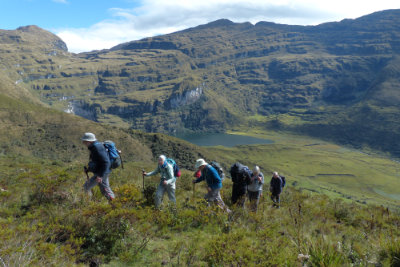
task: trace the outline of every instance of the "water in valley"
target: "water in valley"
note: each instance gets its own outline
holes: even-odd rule
[[[176,137],[187,141],[194,144],[201,146],[218,146],[218,145],[227,147],[231,147],[239,145],[265,144],[270,144],[274,142],[271,140],[249,136],[221,133],[196,133],[194,134],[189,134],[177,135]]]

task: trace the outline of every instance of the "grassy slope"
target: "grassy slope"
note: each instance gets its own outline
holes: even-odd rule
[[[253,266],[301,264],[296,260],[299,253],[311,255],[309,264],[331,266],[354,264],[365,264],[369,261],[381,264],[395,263],[400,251],[398,227],[400,220],[397,214],[382,208],[333,200],[319,194],[300,193],[291,184],[297,179],[299,187],[320,191],[322,182],[319,176],[313,180],[306,177],[312,174],[327,172],[338,173],[336,166],[344,165],[340,170],[364,178],[361,167],[350,171],[350,167],[361,163],[366,169],[369,158],[330,144],[296,136],[260,131],[266,137],[275,141],[274,145],[230,148],[200,148],[165,135],[136,132],[98,124],[31,103],[0,95],[0,126],[2,149],[0,157],[0,188],[5,190],[0,192],[0,259],[6,265],[82,266],[92,263],[107,263],[111,266],[151,266],[163,264],[200,266],[209,265],[240,265]],[[166,209],[160,213],[152,208],[152,194],[158,182],[158,177],[146,179],[146,195],[142,195],[142,184],[141,169],[150,170],[156,165],[153,160],[159,153],[165,153],[178,159],[182,167],[191,168],[196,158],[203,157],[207,160],[217,160],[228,166],[236,160],[241,160],[248,165],[258,163],[266,174],[275,169],[288,176],[288,186],[282,197],[283,202],[281,210],[272,209],[266,192],[260,204],[260,212],[254,215],[237,209],[231,216],[207,207],[201,200],[206,190],[203,184],[196,185],[194,194],[191,182],[193,172],[183,169],[183,175],[177,182],[177,211]],[[82,171],[82,163],[87,161],[87,150],[80,144],[79,137],[86,130],[94,131],[101,138],[113,139],[125,153],[125,169],[115,170],[111,176],[111,185],[118,197],[113,209],[95,188],[93,200],[87,200],[82,191],[82,185],[86,179]],[[386,168],[390,174],[392,166],[388,161],[373,157],[373,168]],[[224,183],[222,194],[226,204],[230,205],[231,186],[228,178]],[[394,204],[394,201],[375,199],[382,204]],[[398,185],[398,181],[392,180],[393,186]],[[321,145],[307,146],[317,142]]]
[[[257,145],[228,148],[219,147],[211,149],[213,154],[221,161],[231,164],[235,161],[239,161],[249,166],[259,165],[263,170],[268,181],[272,171],[277,171],[286,176],[289,184],[312,191],[364,203],[365,202],[399,207],[399,192],[400,178],[398,174],[399,163],[377,154],[367,154],[363,152],[332,144],[321,140],[305,137],[276,132],[264,132],[253,135],[266,138],[276,141],[270,145]],[[250,134],[246,132],[241,134]]]
[[[93,200],[86,199],[82,193],[81,186],[85,180],[78,163],[67,164],[31,158],[16,158],[3,156],[0,165],[1,174],[0,185],[8,191],[0,192],[0,257],[6,265],[85,266],[90,263],[107,263],[111,266],[154,266],[162,264],[184,266],[203,266],[208,265],[229,266],[233,265],[262,266],[282,265],[301,266],[296,256],[300,253],[311,255],[308,264],[312,266],[331,266],[366,265],[370,262],[383,265],[396,264],[400,253],[398,226],[400,222],[400,217],[396,214],[379,207],[360,205],[356,203],[348,204],[316,194],[302,193],[289,186],[282,196],[282,207],[278,210],[272,208],[266,194],[261,200],[259,212],[255,215],[236,208],[231,216],[206,206],[200,201],[206,190],[202,184],[197,185],[194,196],[190,183],[191,173],[184,170],[177,187],[177,212],[166,208],[160,212],[151,208],[152,196],[142,197],[140,168],[151,169],[155,164],[128,162],[124,170],[116,170],[111,177],[111,184],[118,197],[113,209],[95,187]],[[227,181],[222,192],[224,200],[228,205],[230,192]],[[158,177],[146,179],[146,188],[155,188]]]

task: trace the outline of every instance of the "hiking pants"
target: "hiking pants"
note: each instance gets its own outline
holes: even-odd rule
[[[155,196],[155,205],[157,209],[159,209],[161,205],[162,200],[165,193],[166,191],[167,193],[170,201],[171,201],[175,204],[176,204],[175,191],[173,184],[165,185],[161,183],[158,186]]]
[[[246,186],[241,185],[237,185],[233,184],[231,201],[232,199],[232,204],[236,204],[237,206],[244,207],[246,191]]]
[[[86,181],[83,187],[86,192],[91,193],[91,189],[95,186],[98,185],[102,194],[109,200],[111,200],[115,198],[115,196],[109,184],[109,174],[105,174],[102,178],[102,182],[100,183],[96,182],[97,174],[93,175],[90,179]]]
[[[220,192],[220,188],[215,188],[217,189],[213,189],[210,191],[205,195],[205,198],[209,204],[215,202],[220,208],[225,209],[225,204],[221,197]]]
[[[251,211],[257,211],[258,206],[260,197],[262,191],[258,191],[252,192],[254,191],[248,191],[248,196],[250,203],[250,207]]]
[[[275,194],[271,194],[271,199],[273,202],[273,206],[278,207],[280,206],[280,194],[276,194],[275,196]]]

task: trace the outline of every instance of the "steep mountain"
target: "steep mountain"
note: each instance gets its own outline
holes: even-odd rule
[[[71,54],[66,51],[66,46],[56,37],[34,26],[22,27],[16,31],[0,31],[0,72],[17,84],[31,91],[42,101],[57,109],[73,113],[89,119],[152,132],[221,131],[235,127],[247,127],[248,123],[257,123],[262,127],[294,131],[357,146],[369,146],[399,155],[400,150],[376,138],[379,134],[395,139],[400,134],[394,114],[398,112],[399,59],[400,47],[400,10],[386,10],[356,19],[322,24],[317,26],[298,26],[261,22],[255,25],[221,20],[167,35],[153,37],[121,44],[111,49],[78,54]],[[369,110],[369,118],[378,117],[378,121],[366,120],[363,112]],[[267,118],[258,123],[253,121],[255,115]]]
[[[282,73],[264,70],[256,68],[270,56],[239,55],[237,59],[226,58],[207,66],[200,65],[219,54],[227,53],[224,42],[208,46],[209,51],[188,51],[198,56],[188,56],[169,43],[147,44],[145,40],[123,45],[112,50],[75,55],[68,53],[58,38],[36,27],[25,27],[16,30],[0,32],[2,40],[20,40],[0,42],[0,259],[3,266],[100,266],[154,266],[158,265],[279,266],[291,265],[330,266],[398,266],[400,254],[399,178],[397,162],[311,139],[277,133],[274,144],[227,148],[217,147],[204,149],[160,133],[152,134],[95,122],[57,110],[67,108],[91,119],[154,129],[220,129],[247,122],[256,130],[270,127],[323,136],[354,144],[361,141],[389,151],[388,141],[395,142],[397,128],[389,129],[386,123],[396,121],[398,113],[396,87],[398,80],[397,60],[394,56],[379,68],[375,78],[367,90],[353,90],[343,99],[336,93],[324,95],[298,95],[304,103],[293,102],[290,95],[302,90],[289,87],[304,76],[304,82],[325,76],[320,73],[304,75],[306,67],[295,62],[294,58],[274,55],[275,65],[284,69],[295,66],[301,71],[298,75],[278,76]],[[275,169],[286,175],[288,182],[282,194],[281,209],[272,207],[266,191],[261,199],[257,213],[231,205],[231,181],[225,178],[221,196],[233,212],[228,214],[217,208],[205,205],[203,197],[208,190],[200,185],[192,186],[194,160],[200,157],[222,163],[225,169],[238,160],[250,166],[258,164],[265,174],[267,187],[270,172]],[[100,140],[113,139],[123,151],[125,168],[112,171],[110,182],[117,197],[110,206],[95,186],[91,200],[83,193],[82,186],[86,179],[81,169],[89,153],[80,141],[82,132],[93,131]],[[183,174],[177,181],[176,208],[163,207],[162,212],[153,208],[153,194],[160,177],[142,179],[140,170],[154,168],[156,157],[161,153],[173,157],[181,165]],[[255,27],[248,24],[234,24],[228,21],[220,21],[178,33],[191,35],[191,31],[213,35],[222,32],[226,35]],[[260,81],[268,82],[269,86],[282,79],[287,81],[287,88],[276,91],[274,99],[260,98],[270,93]],[[352,64],[360,64],[359,77],[368,67],[367,61],[352,59]],[[226,67],[224,61],[239,62],[243,68]],[[141,42],[154,48],[131,48]],[[211,51],[219,45],[221,49],[216,55]],[[273,25],[283,31],[289,26]],[[367,128],[372,122],[376,128]],[[358,139],[350,138],[361,133]]]

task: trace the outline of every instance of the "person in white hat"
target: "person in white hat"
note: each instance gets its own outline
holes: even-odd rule
[[[262,193],[264,181],[264,176],[262,172],[260,170],[259,166],[255,166],[252,171],[250,179],[250,183],[247,187],[249,202],[250,200],[250,209],[255,212],[257,211],[259,200]]]
[[[160,208],[164,194],[167,192],[170,201],[176,204],[175,191],[176,187],[175,182],[176,182],[176,178],[174,174],[173,166],[167,162],[167,159],[165,155],[160,155],[158,159],[158,164],[155,170],[149,173],[144,171],[142,175],[148,176],[152,176],[160,173],[161,178],[155,196],[155,206],[158,210]]]
[[[193,180],[193,183],[197,183],[206,180],[208,193],[205,196],[205,198],[209,204],[211,203],[215,203],[221,208],[229,212],[230,211],[226,206],[220,195],[220,190],[222,187],[222,180],[219,175],[216,169],[209,164],[203,159],[198,159],[195,164],[195,169],[201,171],[201,176],[198,178]]]
[[[111,202],[115,197],[109,183],[110,165],[110,160],[108,156],[107,152],[103,144],[97,141],[96,136],[92,133],[85,133],[81,139],[84,145],[89,149],[90,153],[90,157],[89,166],[88,170],[94,174],[93,176],[86,181],[83,187],[86,192],[91,196],[91,190],[94,186],[98,185],[102,194]]]

